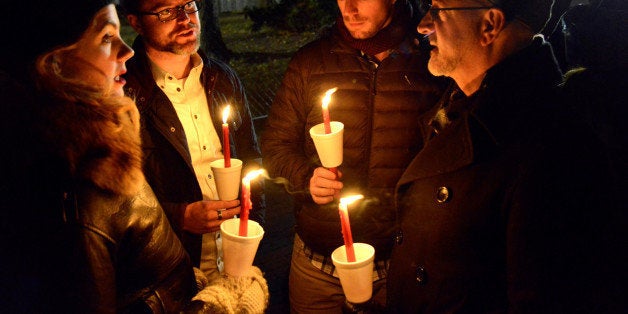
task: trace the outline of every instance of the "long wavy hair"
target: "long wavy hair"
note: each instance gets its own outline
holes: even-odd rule
[[[51,151],[59,157],[66,165],[69,177],[72,182],[87,180],[92,182],[100,188],[124,195],[132,195],[138,191],[140,183],[144,179],[141,168],[142,164],[141,143],[139,133],[139,114],[134,101],[126,96],[111,95],[101,87],[88,84],[78,78],[64,76],[61,71],[63,63],[59,56],[67,47],[54,50],[40,56],[35,63],[34,75],[36,87],[40,93],[38,111],[43,114],[40,126],[47,143],[51,144]]]

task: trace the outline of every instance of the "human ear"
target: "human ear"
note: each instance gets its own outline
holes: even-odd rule
[[[126,16],[126,17],[129,24],[138,34],[143,35],[141,24],[139,20],[137,15],[130,14]]]
[[[495,41],[495,40],[503,30],[505,26],[505,15],[501,10],[497,9],[490,9],[482,16],[481,27],[481,44],[485,46],[489,45]]]

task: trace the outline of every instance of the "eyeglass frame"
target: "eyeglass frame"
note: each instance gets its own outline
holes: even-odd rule
[[[201,10],[202,6],[202,0],[191,0],[181,5],[164,9],[157,12],[143,12],[141,11],[135,12],[135,15],[142,16],[148,15],[152,15],[157,16],[158,20],[163,23],[173,20],[177,19],[182,13],[188,14],[192,14],[197,12]],[[170,10],[174,10],[173,16],[169,19],[163,20],[160,16],[163,12]],[[189,12],[185,10],[185,6],[189,5],[191,3],[195,3],[196,9],[195,11],[191,11]]]
[[[433,8],[431,4],[426,4],[423,6],[427,7],[427,9],[423,8],[422,11],[424,11],[424,15],[430,14],[430,17],[434,20],[438,19],[438,12],[443,11],[465,11],[474,10],[489,9],[498,8],[495,5],[491,6],[459,7],[434,8]]]

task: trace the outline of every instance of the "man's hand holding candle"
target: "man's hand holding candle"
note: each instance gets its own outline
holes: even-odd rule
[[[309,191],[315,203],[320,205],[327,204],[333,201],[336,197],[338,200],[340,192],[343,187],[343,183],[338,180],[342,177],[342,173],[338,170],[338,175],[326,168],[322,167],[318,167],[313,171],[313,175],[310,179]]]

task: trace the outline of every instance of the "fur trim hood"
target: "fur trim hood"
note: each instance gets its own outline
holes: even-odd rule
[[[62,100],[58,98],[39,101],[39,105],[43,107],[38,110],[42,115],[40,126],[44,137],[54,155],[61,159],[71,182],[90,182],[102,189],[121,195],[134,195],[139,189],[143,181],[141,140],[139,134],[139,116],[135,103],[128,97],[114,97],[95,101],[98,105]]]

